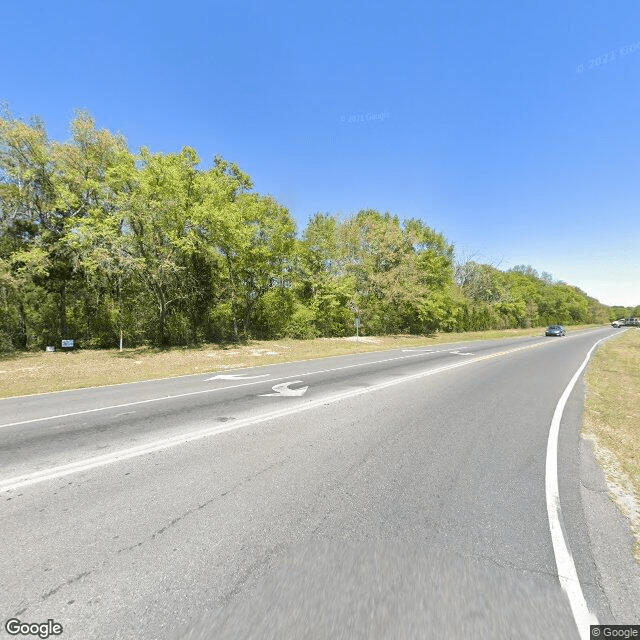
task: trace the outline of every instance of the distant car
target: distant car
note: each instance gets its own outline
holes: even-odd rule
[[[623,319],[618,320],[614,321],[611,323],[612,327],[617,328],[624,326],[625,326],[625,322],[626,321]]]
[[[626,319],[625,325],[628,326],[640,326],[640,320],[637,318],[633,317]]]
[[[559,325],[550,325],[545,332],[545,336],[566,336],[566,331],[563,326]]]

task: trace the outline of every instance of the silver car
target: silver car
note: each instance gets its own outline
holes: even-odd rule
[[[566,336],[566,331],[562,325],[550,325],[545,332],[545,336],[556,336],[560,337],[562,336]]]

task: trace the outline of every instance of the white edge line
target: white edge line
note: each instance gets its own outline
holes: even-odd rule
[[[598,621],[596,616],[589,611],[579,580],[571,552],[568,547],[562,531],[562,514],[559,494],[558,475],[558,441],[560,425],[566,403],[577,381],[590,359],[593,352],[599,344],[608,339],[621,333],[615,333],[599,340],[591,347],[582,363],[573,376],[564,390],[556,406],[550,427],[546,456],[545,483],[546,502],[549,524],[559,581],[568,598],[572,612],[581,640],[588,640],[590,636],[590,625],[597,625]]]
[[[270,412],[249,418],[242,419],[232,424],[210,427],[154,441],[150,443],[38,471],[0,481],[0,492],[16,490],[45,481],[67,476],[76,473],[93,469],[159,451],[214,435],[239,429],[260,423],[355,397],[407,382],[419,379],[482,361],[547,344],[545,341],[517,348],[457,362],[444,366],[376,384],[366,388],[347,391],[287,408]]]

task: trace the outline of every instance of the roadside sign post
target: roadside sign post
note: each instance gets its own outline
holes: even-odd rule
[[[361,322],[359,317],[356,317],[355,321],[356,335],[356,339],[359,340],[359,329],[361,325]]]

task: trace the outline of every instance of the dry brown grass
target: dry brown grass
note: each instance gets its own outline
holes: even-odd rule
[[[253,341],[246,345],[227,347],[208,345],[197,348],[177,348],[162,350],[148,348],[126,349],[122,352],[115,350],[100,350],[45,353],[24,353],[0,358],[0,397],[6,397],[137,381],[227,370],[266,364],[321,358],[330,356],[463,341],[537,335],[543,335],[543,328],[515,329],[479,332],[438,334],[432,337],[399,335],[393,336],[349,338],[324,338],[312,340],[297,340]],[[570,331],[579,330],[583,327],[571,327]]]
[[[603,469],[613,499],[631,523],[631,527],[636,539],[634,554],[640,563],[640,337],[640,330],[632,328],[618,337],[608,341],[595,353],[587,371],[585,380],[587,389],[583,430],[583,436],[594,441],[594,451],[600,465]]]

